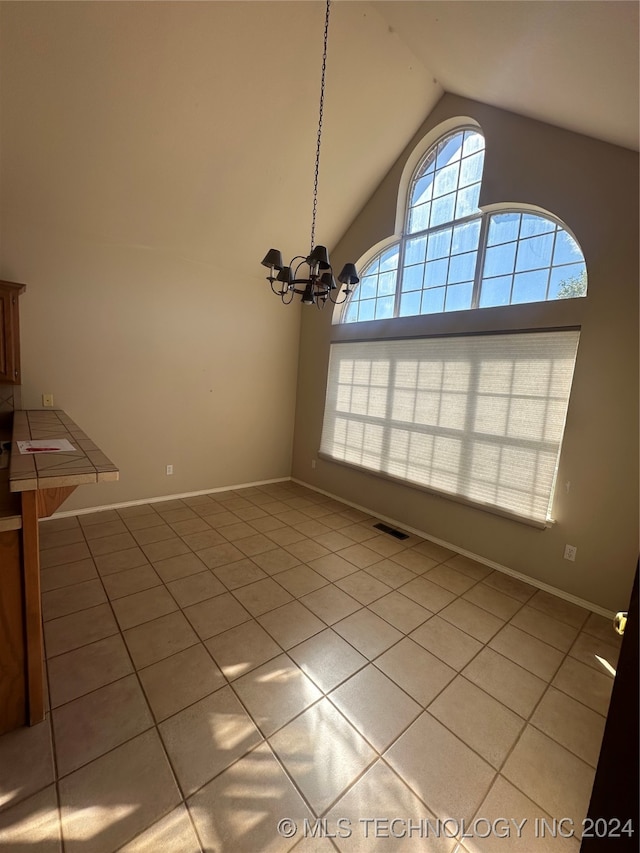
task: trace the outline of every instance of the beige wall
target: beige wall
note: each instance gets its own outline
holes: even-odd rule
[[[292,253],[307,241],[309,169],[314,145],[317,74],[291,73],[291,68],[307,69],[307,45],[294,34],[322,16],[322,4],[262,3],[1,3],[0,277],[28,284],[21,302],[24,406],[39,405],[42,393],[50,393],[122,469],[121,482],[79,490],[64,506],[72,509],[289,476],[295,412],[293,476],[608,608],[624,604],[637,551],[637,159],[630,152],[450,96],[444,97],[332,253],[336,264],[356,257],[393,231],[398,184],[405,160],[422,134],[442,120],[462,113],[478,119],[487,137],[484,202],[529,202],[548,209],[566,221],[580,240],[589,267],[590,297],[564,304],[507,309],[496,321],[515,328],[579,322],[583,331],[560,477],[573,486],[556,500],[557,527],[542,532],[323,461],[311,469],[319,445],[331,327],[330,313],[303,313],[297,396],[296,381],[300,318],[296,305],[285,310],[269,292],[256,264],[271,241]],[[328,244],[362,201],[344,191],[342,163],[349,162],[354,185],[365,189],[396,155],[395,137],[406,139],[417,124],[414,116],[433,102],[433,92],[379,19],[359,3],[335,8],[344,37],[372,49],[377,61],[335,79],[345,63],[330,66],[338,126],[362,126],[380,99],[387,104],[386,121],[357,153],[358,134],[339,134],[349,145],[344,151],[325,133],[319,226]],[[457,329],[478,328],[497,319],[491,312],[454,319]],[[263,35],[270,26],[291,49],[284,58]],[[561,559],[565,541],[579,547],[575,566]],[[288,118],[283,124],[264,122],[264,111]],[[259,196],[267,165],[270,179],[264,198]],[[167,463],[175,465],[174,477],[164,476]],[[442,319],[418,321],[434,329]]]
[[[308,247],[324,10],[323,2],[16,2],[0,1],[0,277],[28,284],[21,302],[24,406],[40,405],[42,393],[49,393],[99,444],[121,469],[121,483],[76,491],[64,509],[195,491],[290,475],[300,317],[298,304],[285,309],[270,292],[259,263],[270,246],[279,246],[287,258]],[[367,3],[338,3],[333,10],[328,70],[318,231],[323,243],[334,243],[363,204],[442,90]],[[387,101],[386,121],[363,153],[357,137],[342,128],[363,123],[377,107],[379,97]],[[348,162],[352,183],[349,194],[339,178]],[[360,58],[356,64],[340,61],[346,50]],[[164,476],[167,463],[175,465],[172,479]],[[392,96],[399,86],[405,95],[401,103]]]
[[[1,278],[28,284],[21,299],[23,406],[40,406],[42,392],[53,392],[55,405],[66,410],[121,469],[121,482],[79,489],[63,509],[99,505],[289,476],[300,322],[296,305],[284,311],[261,276],[259,262],[273,238],[266,210],[251,204],[257,188],[231,130],[253,139],[256,116],[241,108],[245,98],[255,94],[255,80],[225,77],[233,41],[242,20],[232,5],[216,10],[216,4],[2,3]],[[247,45],[257,49],[262,40],[259,8],[253,28],[242,33]],[[174,464],[174,476],[164,475],[167,463]]]
[[[311,469],[320,441],[330,340],[357,334],[357,328],[332,326],[330,313],[303,313],[292,476],[601,607],[616,610],[626,607],[638,552],[638,272],[637,155],[632,152],[448,94],[444,96],[332,254],[338,268],[346,259],[356,260],[371,246],[393,233],[398,189],[404,164],[418,142],[439,123],[456,116],[468,116],[479,122],[487,139],[482,204],[525,203],[537,205],[560,217],[576,235],[586,258],[589,283],[588,298],[370,324],[378,335],[552,327],[579,324],[581,336],[554,506],[555,526],[540,530],[318,458],[315,469]],[[578,547],[575,564],[563,559],[565,542]]]

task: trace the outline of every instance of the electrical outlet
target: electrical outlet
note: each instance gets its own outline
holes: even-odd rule
[[[53,394],[42,394],[42,407],[54,407],[54,399]]]
[[[577,551],[577,547],[572,545],[566,544],[564,552],[564,559],[574,562],[576,558]]]
[[[173,466],[172,464],[168,464],[167,466],[166,464],[166,476],[173,475]]]
[[[312,459],[311,464],[311,468],[314,469],[316,468],[316,459]]]

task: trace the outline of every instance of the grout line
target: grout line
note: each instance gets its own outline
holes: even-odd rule
[[[114,621],[118,629],[118,633],[132,667],[132,674],[135,676],[142,699],[152,721],[152,725],[148,728],[130,738],[97,757],[100,758],[138,737],[148,731],[154,730],[160,744],[169,767],[175,785],[179,793],[183,794],[178,783],[177,775],[171,762],[158,728],[157,721],[146,695],[136,666],[119,623],[103,582],[100,575],[100,580]],[[176,807],[173,807],[159,818],[160,821],[169,814]],[[92,762],[87,762],[86,766]],[[145,831],[150,827],[145,827]]]
[[[365,663],[353,672],[347,676],[342,680],[339,684],[333,685],[330,691],[326,692],[318,685],[315,686],[320,690],[321,696],[300,712],[281,726],[268,736],[264,736],[260,728],[257,724],[252,715],[248,710],[240,698],[236,691],[234,687],[234,682],[236,682],[240,679],[234,679],[234,681],[230,681],[223,675],[225,682],[221,687],[209,693],[204,697],[201,697],[194,702],[176,712],[166,719],[169,719],[174,716],[180,713],[208,696],[212,695],[227,686],[231,687],[233,694],[237,698],[241,705],[245,710],[251,720],[261,734],[264,739],[260,742],[267,745],[271,752],[275,756],[278,763],[282,768],[286,776],[290,783],[294,788],[305,803],[310,806],[292,776],[288,772],[275,752],[271,746],[269,739],[288,725],[312,707],[321,702],[323,698],[327,698],[331,704],[332,707],[336,709],[347,722],[354,730],[365,742],[369,743],[365,735],[359,731],[359,730],[334,703],[331,699],[330,694],[335,691],[343,684],[359,672],[360,672],[365,668],[370,665],[375,666],[386,678],[390,678],[385,674],[387,673],[382,672],[375,662],[377,660],[384,655],[388,651],[395,646],[401,642],[404,638],[410,639],[414,642],[417,642],[411,638],[410,635],[416,628],[421,626],[415,626],[411,631],[407,633],[403,631],[400,632],[402,636],[390,646],[375,657],[369,660],[365,654]],[[396,743],[399,738],[403,736],[406,732],[415,722],[424,713],[429,713],[427,709],[437,698],[458,676],[466,677],[462,675],[462,671],[457,670],[453,667],[450,669],[454,670],[455,674],[451,680],[433,697],[429,701],[428,705],[424,706],[413,697],[409,694],[403,688],[398,685],[391,679],[390,680],[396,687],[408,696],[415,702],[416,702],[421,709],[420,713],[399,733],[395,737],[382,753],[380,753],[371,745],[375,752],[377,757],[374,761],[367,765],[367,767],[353,780],[351,784],[340,793],[336,800],[331,803],[322,813],[323,814],[328,813],[330,809],[334,807],[336,803],[337,803],[346,796],[346,795],[354,786],[371,768],[375,764],[377,760],[383,760],[388,767],[393,771],[396,776],[398,775],[396,772],[388,763],[384,758],[384,754],[390,749],[392,745]],[[167,752],[165,747],[162,738],[158,729],[159,724],[153,711],[148,702],[146,698],[146,694],[142,685],[139,675],[139,670],[135,665],[132,658],[124,637],[124,633],[115,617],[115,613],[112,605],[112,601],[107,594],[107,602],[110,608],[115,620],[117,628],[117,634],[120,636],[125,647],[133,668],[133,673],[130,674],[135,673],[138,680],[138,683],[143,696],[151,715],[151,718],[155,721],[152,727],[156,730],[166,757],[172,772],[178,789],[182,796],[181,802],[186,805],[186,797],[182,794],[182,790],[177,779],[177,775],[174,769]],[[292,665],[294,667],[299,670],[305,678],[309,678],[311,682],[315,684],[314,680],[309,676],[305,673],[301,666],[298,665],[290,656],[289,652],[305,643],[309,640],[317,636],[321,632],[327,630],[331,630],[345,642],[349,645],[356,649],[360,654],[362,654],[359,650],[343,637],[336,631],[334,626],[344,620],[340,619],[332,624],[325,623],[325,619],[319,619],[323,623],[323,627],[317,632],[305,638],[298,643],[288,649],[283,649],[282,653],[288,658]],[[382,598],[388,595],[392,592],[399,592],[402,594],[400,591],[402,585],[399,587],[392,587],[390,588],[380,596],[378,598],[374,599],[366,605],[361,605],[353,614],[349,614],[344,618],[348,618],[356,613],[362,612],[363,609],[381,618],[390,625],[397,630],[398,630],[396,626],[392,623],[380,616],[370,609],[370,605],[374,604]],[[527,726],[530,724],[530,720],[535,711],[542,699],[548,691],[551,684],[551,680],[546,681],[545,679],[540,679],[546,682],[546,687],[541,696],[539,701],[536,704],[529,715],[528,719],[524,719],[524,726],[513,745],[511,749],[503,761],[500,767],[503,767],[508,757],[511,753],[520,739]],[[520,604],[520,606],[515,612],[506,622],[503,618],[498,616],[490,611],[484,611],[497,618],[504,623],[499,630],[500,632],[506,625],[510,624],[514,616],[524,607],[528,604],[530,600],[522,602],[512,596],[509,596],[508,593],[504,593],[500,590],[496,590],[488,584],[484,584],[487,586],[493,591],[501,595],[506,595],[514,600],[517,600]],[[53,723],[51,718],[50,724],[52,743],[52,747],[54,754],[54,762],[56,762],[54,765],[55,779],[56,789],[58,797],[58,803],[60,804],[58,781],[57,761],[56,757],[55,746],[53,742],[54,735],[53,734]],[[258,745],[245,753],[229,765],[229,767],[224,768],[220,773],[213,777],[197,790],[199,791],[204,787],[236,763],[244,758],[261,745],[259,743]],[[561,662],[556,670],[556,673],[570,654],[571,649],[573,648],[577,640],[584,628],[585,621],[582,626],[583,627],[577,629],[576,637],[573,642],[570,648],[565,652]],[[428,579],[428,573],[435,567],[440,565],[444,565],[447,561],[442,561],[441,563],[437,563],[432,567],[422,574],[418,574],[409,569],[415,577],[410,579],[409,583],[410,582],[415,579],[421,577]],[[184,608],[181,607],[168,587],[168,583],[173,581],[166,582],[160,577],[161,585],[165,587],[169,593],[172,599],[175,600],[178,607],[178,611],[172,611],[175,612],[179,612],[184,614]],[[325,589],[328,587],[332,587],[348,595],[348,593],[346,593],[337,586],[337,584],[329,580],[323,576],[323,580],[328,581],[319,589]],[[349,577],[358,572],[363,571],[371,577],[372,577],[379,582],[383,583],[368,572],[367,573],[367,568],[361,569],[357,566],[354,566],[352,572],[344,577]],[[215,665],[218,666],[213,657],[206,646],[205,641],[201,638],[197,632],[195,633],[198,637],[198,644],[204,646],[205,649],[210,658],[213,659]],[[279,583],[277,579],[277,575],[283,572],[289,571],[289,569],[283,569],[282,572],[276,572],[272,575],[267,572],[267,577],[273,579],[282,589],[286,589]],[[476,751],[462,740],[455,732],[451,732],[451,730],[444,724],[445,726],[451,733],[457,739],[461,741],[467,749],[469,749],[476,754],[479,755]],[[433,613],[426,608],[425,608],[430,615],[427,618],[427,619],[420,623],[421,625],[425,624],[431,619],[433,615],[437,615],[445,608],[441,608]],[[384,560],[389,560],[393,561],[393,555],[387,557],[383,554],[379,554],[379,552],[375,552],[379,557],[378,563]],[[408,784],[405,780],[402,780],[403,784],[417,797],[419,801],[424,802],[419,796]],[[253,616],[253,614],[250,614],[250,618],[247,622],[253,621],[255,623],[264,628],[258,620],[260,616]],[[187,811],[191,820],[192,825],[194,826],[194,830],[196,833],[196,837],[200,838],[191,815],[191,812],[187,805]],[[446,590],[455,596],[453,601],[462,597],[469,590],[465,590],[462,594],[457,594],[450,590]],[[482,649],[487,648],[489,644],[493,638],[498,632],[491,637],[491,638],[482,644],[482,648],[476,653],[479,654]],[[284,603],[291,603],[291,601],[301,601],[301,597],[302,598],[309,593],[303,593],[298,596],[293,596],[290,602]],[[476,580],[469,589],[473,589],[485,580],[487,578],[482,578]],[[497,770],[489,786],[488,790],[490,790],[501,770]],[[106,595],[106,588],[105,588],[103,576],[98,572],[98,577],[104,590]],[[215,569],[205,566],[202,571],[206,570],[210,572],[219,580],[215,574]],[[255,667],[247,673],[244,673],[242,677],[249,674],[270,661],[267,661],[257,667]],[[173,653],[173,654],[161,659],[163,661],[168,659],[176,654],[178,654],[185,650],[184,649]],[[150,620],[144,623],[139,624],[147,624],[167,614],[163,614]],[[223,586],[227,589],[225,590],[233,595],[234,590],[230,589],[223,582]],[[92,641],[92,643],[86,644],[82,644],[84,645],[75,648],[81,648],[85,645],[90,645],[94,642],[98,642],[101,640],[107,638],[99,638],[98,640]],[[280,607],[285,605],[279,605],[275,608],[270,608],[266,613],[272,612]],[[243,559],[248,559],[256,565],[258,565],[252,558],[245,555]],[[366,540],[363,542],[355,542],[354,544],[358,545],[362,545],[366,548]],[[195,551],[186,543],[189,549],[189,553],[193,553],[197,554],[199,553]],[[430,654],[434,654],[429,649],[425,649],[421,644],[416,644],[418,645]],[[103,755],[116,749],[124,744],[120,744],[103,754]],[[143,732],[140,732],[132,738],[125,742],[125,743],[130,741],[139,736]],[[339,533],[341,531],[339,529],[331,528],[331,532]],[[127,594],[130,595],[138,594],[138,592],[143,592],[148,590],[142,590]],[[175,580],[180,580],[188,578],[194,575],[188,575],[183,578],[179,578]],[[522,666],[514,661],[508,661],[512,664],[518,666]],[[156,571],[155,567],[152,562],[145,565],[151,565],[154,571]],[[465,664],[465,668],[471,661],[478,655],[474,655],[472,659]],[[184,542],[181,536],[174,530],[173,532]],[[263,534],[261,530],[256,532],[261,533],[269,538],[268,532]],[[50,708],[49,715],[51,716],[52,711],[51,706],[51,701],[49,702]],[[90,760],[91,761],[86,764],[90,763],[98,758],[102,757],[102,755]],[[91,558],[94,563],[95,568],[95,558],[92,553]],[[301,560],[301,565],[308,566],[308,564]],[[315,809],[310,808],[311,813],[315,815]],[[409,602],[414,600],[407,596],[405,596]],[[478,756],[484,761],[488,764],[488,762],[482,756]],[[146,831],[149,827],[144,828],[139,835]],[[436,580],[431,581],[439,586],[441,586]],[[278,646],[282,647],[275,637],[274,638]],[[525,672],[531,672],[524,667],[521,667]],[[48,682],[49,696],[50,699],[50,682]],[[248,584],[244,584],[240,587],[237,587],[233,589],[239,589]],[[570,752],[567,747],[563,747],[563,744],[558,744],[562,747]],[[277,515],[271,513],[271,517],[277,518]],[[251,526],[252,526],[250,521],[243,521]],[[296,529],[294,525],[287,525],[293,529]],[[308,537],[310,541],[314,541],[314,537]],[[128,596],[122,596],[118,599],[114,599],[114,601],[123,598]],[[480,609],[485,610],[481,605],[474,605],[480,607]],[[534,638],[541,642],[545,642],[539,638]],[[522,792],[528,799],[532,798]],[[440,660],[437,655],[433,655],[436,659]],[[495,697],[491,697],[495,701],[499,701]],[[330,551],[330,553],[336,554],[336,551]],[[235,595],[234,598],[242,603]],[[129,571],[132,569],[124,569],[123,571]],[[498,656],[500,653],[493,650]],[[451,666],[445,662],[447,661],[442,662],[448,666]],[[206,517],[198,516],[204,520]],[[150,732],[151,728],[144,730]],[[209,599],[202,599],[202,601],[211,600]],[[233,563],[225,565],[233,566]],[[67,651],[75,651],[75,649],[71,649]],[[111,574],[119,574],[120,572],[116,573],[108,573]],[[147,668],[145,667],[141,667],[140,670]],[[187,536],[192,534],[182,534]],[[318,618],[317,614],[312,614]],[[88,693],[94,692],[96,691],[88,691]],[[76,770],[70,771],[72,774]],[[83,529],[83,535],[84,537],[84,528],[80,528]],[[418,601],[413,603],[420,604]],[[119,679],[114,679],[114,681],[121,680]],[[102,689],[100,688],[95,688],[95,690]],[[59,813],[59,818],[60,820],[61,813]],[[442,589],[447,589],[446,587],[442,587]],[[286,592],[291,595],[287,589]],[[210,598],[214,598],[218,596],[213,596]],[[478,638],[474,638],[476,641],[481,642],[476,639]],[[529,673],[531,674],[535,676],[535,673]],[[101,556],[109,556],[107,555],[98,555]],[[75,584],[72,584],[71,587],[75,586]],[[68,587],[60,587],[63,589]],[[155,589],[159,587],[151,587]],[[193,602],[197,604],[201,602]],[[81,694],[83,696],[89,694]],[[401,564],[397,564],[401,567],[402,568]],[[132,567],[135,568],[142,568],[140,567]],[[338,578],[340,579],[335,580],[342,580],[342,578]],[[72,614],[64,614],[67,615],[74,615]],[[479,687],[479,684],[474,686]],[[575,697],[572,697],[576,702]],[[172,807],[171,811],[175,810]],[[173,523],[180,523],[179,521]],[[414,545],[420,543],[413,543]],[[553,737],[549,739],[554,740]],[[324,534],[317,534],[320,535],[326,535]],[[92,609],[90,608],[83,608],[86,609]],[[77,612],[83,612],[81,611],[74,611]],[[65,618],[64,617],[57,617],[59,618]],[[108,635],[110,636],[116,636],[115,635]],[[544,734],[548,737],[551,736]],[[217,528],[211,528],[215,530]],[[409,548],[413,546],[407,546]],[[284,550],[287,550],[285,546]],[[268,553],[267,551],[262,553]],[[221,568],[220,566],[215,568]],[[81,580],[79,583],[83,583]],[[254,584],[255,582],[249,582]],[[458,627],[453,625],[452,627]],[[509,660],[507,657],[505,660]],[[48,659],[47,661],[47,667],[48,665]],[[107,685],[101,685],[102,687]],[[80,696],[75,698],[81,698]],[[64,705],[69,703],[63,703]],[[583,761],[585,759],[579,759]],[[231,510],[225,510],[228,511],[233,511]],[[363,523],[361,522],[355,522],[358,523]],[[111,552],[114,553],[119,553],[117,552]],[[260,556],[258,555],[252,555],[255,556]],[[554,617],[549,617],[550,618],[556,618]],[[482,801],[484,800],[485,794]],[[362,602],[357,602],[360,604]],[[475,602],[470,602],[473,604]],[[60,654],[67,653],[64,652]],[[153,663],[158,663],[158,661]],[[150,666],[154,664],[149,664]],[[443,722],[439,721],[441,724]],[[428,808],[428,804],[424,803],[426,804]],[[64,839],[62,843],[64,844]],[[204,522],[208,524],[208,522]],[[292,568],[296,568],[295,566]],[[268,578],[264,578],[265,580]],[[556,676],[554,675],[552,678]],[[579,756],[576,757],[580,758]],[[125,524],[126,527],[126,521]]]
[[[53,778],[53,782],[57,806],[57,812],[56,819],[58,831],[58,838],[62,852],[64,853],[64,843],[62,829],[62,815],[61,798],[58,781],[58,765],[55,734],[53,723],[53,713],[51,698],[51,685],[49,677],[48,662],[46,658],[43,661],[43,670],[46,670],[46,681],[48,701],[48,708],[45,715],[49,728],[49,747],[51,751]]]
[[[615,614],[607,609],[532,577],[526,575],[475,553],[432,536],[425,532],[404,524],[396,519],[376,513],[363,506],[338,497],[317,487],[296,478],[291,478],[292,481],[333,499],[340,500],[344,503],[366,513],[373,514],[378,518],[433,543],[454,551],[459,555],[466,557],[546,592],[609,619],[613,619]]]

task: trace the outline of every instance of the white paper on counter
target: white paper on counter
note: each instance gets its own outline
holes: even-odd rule
[[[67,439],[41,439],[43,440],[20,441],[16,443],[21,454],[55,452],[72,452],[76,450]]]

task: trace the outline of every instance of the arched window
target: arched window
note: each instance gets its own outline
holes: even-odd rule
[[[447,124],[434,143],[410,156],[403,175],[396,216],[396,234],[373,248],[360,261],[361,282],[333,319],[346,325],[336,329],[331,342],[320,457],[541,527],[553,518],[553,496],[580,335],[579,322],[566,327],[567,312],[549,311],[530,328],[520,328],[522,312],[511,321],[505,311],[478,316],[473,310],[586,296],[586,263],[577,243],[564,224],[548,212],[526,204],[479,208],[486,142],[471,118]],[[419,316],[422,322],[403,323],[400,319]],[[427,323],[428,316],[440,315],[437,323]],[[451,312],[465,312],[463,316],[447,318]],[[367,326],[366,321],[391,321]]]
[[[408,188],[403,235],[371,259],[361,271],[361,282],[344,307],[341,322],[349,323],[586,296],[587,287],[586,267],[580,247],[561,222],[550,215],[513,208],[483,213],[478,206],[484,160],[484,138],[477,128],[461,128],[445,135],[429,149],[416,168]]]

